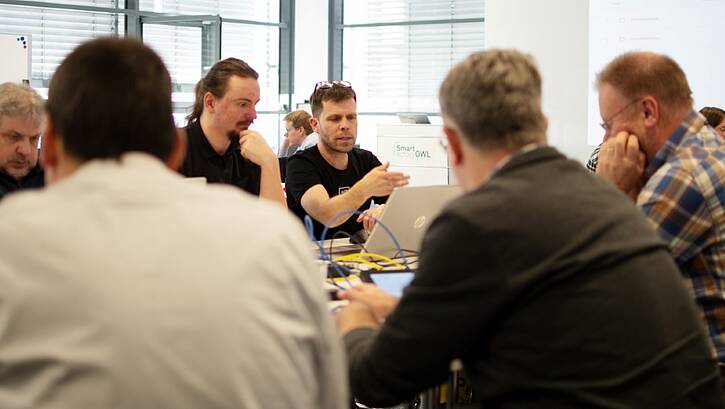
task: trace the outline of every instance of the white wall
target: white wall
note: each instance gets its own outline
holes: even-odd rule
[[[315,83],[327,79],[328,65],[328,0],[296,0],[295,53],[295,63],[293,104],[292,109],[298,104],[308,99],[313,90]]]
[[[549,120],[549,143],[572,158],[585,162],[594,147],[587,144],[587,94],[592,85],[588,83],[588,0],[487,0],[485,30],[486,48],[514,48],[530,53],[536,59],[543,81],[543,109]]]

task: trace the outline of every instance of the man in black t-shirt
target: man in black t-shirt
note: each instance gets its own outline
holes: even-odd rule
[[[320,234],[326,222],[331,228],[326,238],[330,238],[337,230],[352,234],[362,229],[371,229],[372,219],[349,214],[330,220],[343,211],[359,210],[377,218],[383,206],[371,208],[372,200],[377,204],[383,203],[394,188],[408,184],[408,177],[402,173],[388,171],[388,164],[382,164],[371,152],[354,147],[357,129],[356,95],[349,83],[342,81],[317,83],[310,99],[312,114],[310,122],[314,131],[320,135],[317,145],[291,156],[288,160],[286,181],[287,201],[288,207],[302,219],[307,213],[314,221],[316,238],[320,238]]]
[[[260,92],[257,72],[244,62],[235,58],[229,58],[216,63],[197,84],[195,90],[195,102],[186,130],[188,140],[186,157],[179,172],[188,177],[205,177],[208,183],[224,183],[234,185],[252,194],[283,204],[285,203],[277,157],[260,134],[249,129],[256,116],[255,106],[259,101]]]
[[[36,91],[28,86],[11,83],[2,83],[0,87],[0,199],[12,192],[17,190],[44,186],[44,172],[38,161],[39,152],[38,147],[42,125],[43,113],[43,101]]]

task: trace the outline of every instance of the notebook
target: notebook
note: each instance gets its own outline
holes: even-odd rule
[[[401,249],[419,252],[423,237],[429,225],[449,202],[462,193],[460,187],[455,185],[440,185],[438,186],[416,186],[397,188],[390,195],[379,219],[392,233],[396,237]],[[397,251],[395,243],[380,223],[376,223],[364,245],[367,251],[387,256],[393,256]]]

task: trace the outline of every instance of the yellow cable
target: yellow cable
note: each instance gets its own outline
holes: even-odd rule
[[[384,268],[378,264],[362,258],[350,258],[343,261],[350,262],[354,262],[360,264],[366,265],[376,270],[381,270]]]
[[[335,261],[359,261],[361,257],[370,257],[375,258],[379,260],[387,262],[394,266],[401,269],[405,269],[405,266],[398,262],[392,259],[382,255],[375,253],[355,253],[357,254],[352,254],[336,258]],[[362,264],[367,264],[366,262]]]

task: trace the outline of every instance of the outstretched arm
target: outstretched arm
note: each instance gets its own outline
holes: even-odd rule
[[[388,196],[395,187],[405,186],[408,182],[409,177],[401,172],[388,172],[389,163],[374,168],[359,181],[352,186],[347,192],[330,198],[324,187],[320,184],[313,186],[304,193],[300,202],[306,213],[316,220],[321,223],[329,223],[329,227],[335,227],[344,223],[351,215],[342,216],[331,222],[330,219],[341,212],[349,210],[355,210],[362,206],[367,199],[374,196]]]

